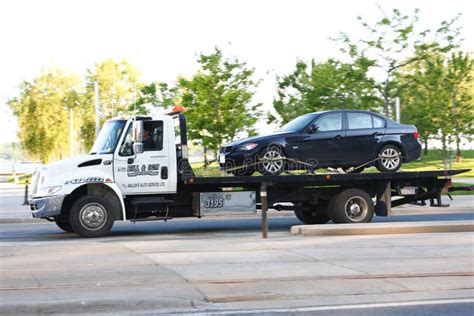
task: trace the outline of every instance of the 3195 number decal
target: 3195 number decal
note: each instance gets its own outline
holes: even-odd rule
[[[221,208],[224,206],[224,202],[223,198],[219,197],[217,198],[210,198],[205,200],[205,208]]]

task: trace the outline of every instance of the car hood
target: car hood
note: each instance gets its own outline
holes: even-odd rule
[[[278,137],[286,136],[295,133],[293,132],[275,132],[275,133],[268,135],[257,136],[243,139],[239,140],[223,145],[222,147],[226,147],[233,146],[231,147],[239,146],[245,144],[255,142],[259,142],[257,143],[263,142],[274,139]]]

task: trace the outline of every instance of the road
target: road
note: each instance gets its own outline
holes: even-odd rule
[[[314,315],[401,315],[421,315],[436,314],[471,315],[474,308],[473,234],[469,233],[304,237],[289,234],[290,226],[301,224],[289,213],[271,213],[269,239],[261,239],[259,216],[225,218],[177,219],[167,222],[117,223],[108,237],[94,239],[84,239],[60,231],[53,223],[26,220],[21,216],[28,215],[27,208],[18,206],[23,196],[3,191],[0,213],[8,213],[3,219],[18,216],[18,222],[0,221],[0,313],[5,314],[83,313],[100,314],[166,314],[173,313],[217,315]],[[457,220],[473,220],[472,197],[461,197],[449,209],[412,207],[398,209],[390,221]],[[376,218],[380,222],[388,219]]]

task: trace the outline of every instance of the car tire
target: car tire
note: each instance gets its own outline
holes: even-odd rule
[[[74,203],[70,211],[69,220],[74,231],[82,237],[100,237],[106,235],[112,227],[114,222],[114,214],[112,206],[108,200],[101,196],[93,195],[88,195],[80,198]]]
[[[379,157],[382,157],[377,160],[376,167],[380,172],[395,172],[401,168],[402,162],[401,152],[399,148],[393,145],[388,145],[381,148],[379,152]],[[381,158],[384,156],[393,156],[396,158]]]
[[[65,232],[71,233],[75,232],[74,231],[71,225],[68,221],[62,220],[56,220],[55,222],[58,227]]]
[[[374,213],[374,205],[370,195],[366,191],[359,189],[346,189],[335,196],[330,200],[328,209],[329,213],[329,216],[334,223],[367,223],[372,220]]]
[[[313,206],[295,206],[294,211],[295,215],[299,220],[305,224],[323,224],[327,223],[330,219],[327,214],[328,204],[318,204]]]
[[[269,146],[262,151],[259,156],[259,172],[264,175],[278,175],[282,173],[285,168],[285,157],[280,147],[273,145],[274,146]]]

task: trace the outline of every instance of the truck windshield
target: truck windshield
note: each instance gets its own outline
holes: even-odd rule
[[[279,131],[284,132],[294,132],[302,130],[304,128],[315,118],[317,113],[309,113],[311,114],[306,114],[298,117],[289,122],[283,126],[281,127]]]
[[[91,150],[90,154],[109,154],[113,152],[118,142],[124,128],[126,121],[124,120],[114,120],[106,122],[100,131],[97,137]]]

